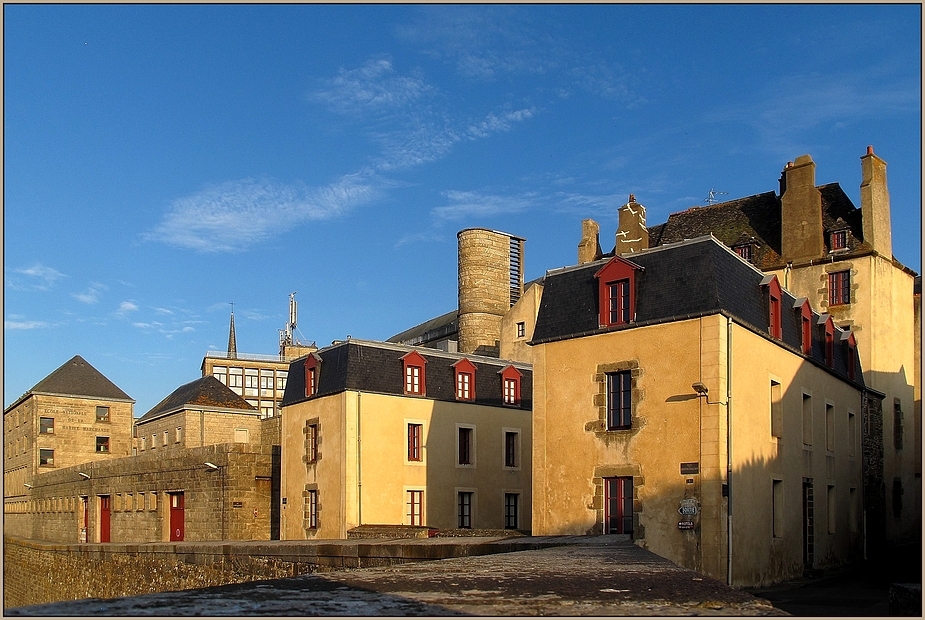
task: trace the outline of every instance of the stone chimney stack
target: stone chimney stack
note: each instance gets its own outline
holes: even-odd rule
[[[578,264],[584,264],[595,261],[603,255],[599,240],[599,232],[600,228],[597,222],[592,219],[586,219],[582,221],[582,237],[578,247]]]
[[[793,162],[789,162],[783,172],[783,193],[781,197],[781,244],[782,256],[785,261],[799,263],[823,257],[825,252],[821,194],[815,185],[815,164],[810,155],[802,155]]]
[[[638,252],[649,247],[648,232],[646,226],[645,207],[636,202],[634,194],[630,194],[627,204],[623,205],[618,212],[619,227],[616,236],[615,254],[619,255]]]
[[[861,158],[862,172],[862,181],[860,187],[861,210],[864,241],[872,246],[875,251],[887,258],[892,257],[891,234],[890,202],[886,178],[886,162],[875,155],[872,146],[868,146],[866,155]]]

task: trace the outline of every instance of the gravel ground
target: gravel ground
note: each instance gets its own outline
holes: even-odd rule
[[[514,616],[595,616],[684,615],[723,616],[786,615],[765,600],[676,565],[626,541],[609,541],[601,537],[566,546],[537,550],[308,575],[293,578],[105,600],[91,599],[4,610],[6,615],[76,616],[125,615],[186,616],[190,615],[233,616],[259,615],[422,616],[473,615]]]

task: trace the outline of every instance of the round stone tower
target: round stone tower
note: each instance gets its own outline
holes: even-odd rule
[[[479,228],[464,229],[458,233],[458,270],[459,280],[458,313],[458,352],[498,356],[502,318],[521,295],[523,287],[523,239],[501,232]]]

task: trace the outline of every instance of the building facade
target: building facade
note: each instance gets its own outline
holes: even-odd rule
[[[866,446],[879,444],[879,393],[865,388],[854,337],[781,287],[775,276],[766,276],[710,237],[547,272],[532,340],[534,381],[533,535],[629,534],[639,544],[682,565],[740,586],[766,584],[800,575],[804,569],[845,562],[863,553],[863,515],[877,508],[864,505],[865,480],[879,472],[867,471]]]
[[[480,356],[456,354],[392,344],[349,339],[292,362],[282,418],[283,458],[281,473],[282,516],[281,535],[283,539],[346,538],[349,531],[361,525],[402,525],[449,529],[530,529],[531,520],[531,414],[532,374],[528,366]]]
[[[83,463],[131,455],[132,445],[133,399],[78,355],[59,367],[4,410],[4,496],[6,501],[19,501],[26,496],[39,474]]]

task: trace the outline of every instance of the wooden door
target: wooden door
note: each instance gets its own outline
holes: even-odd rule
[[[107,495],[103,496],[100,496],[100,543],[106,543],[110,542],[110,523],[111,497]]]
[[[184,526],[184,493],[170,493],[170,541],[183,541],[185,533]]]

